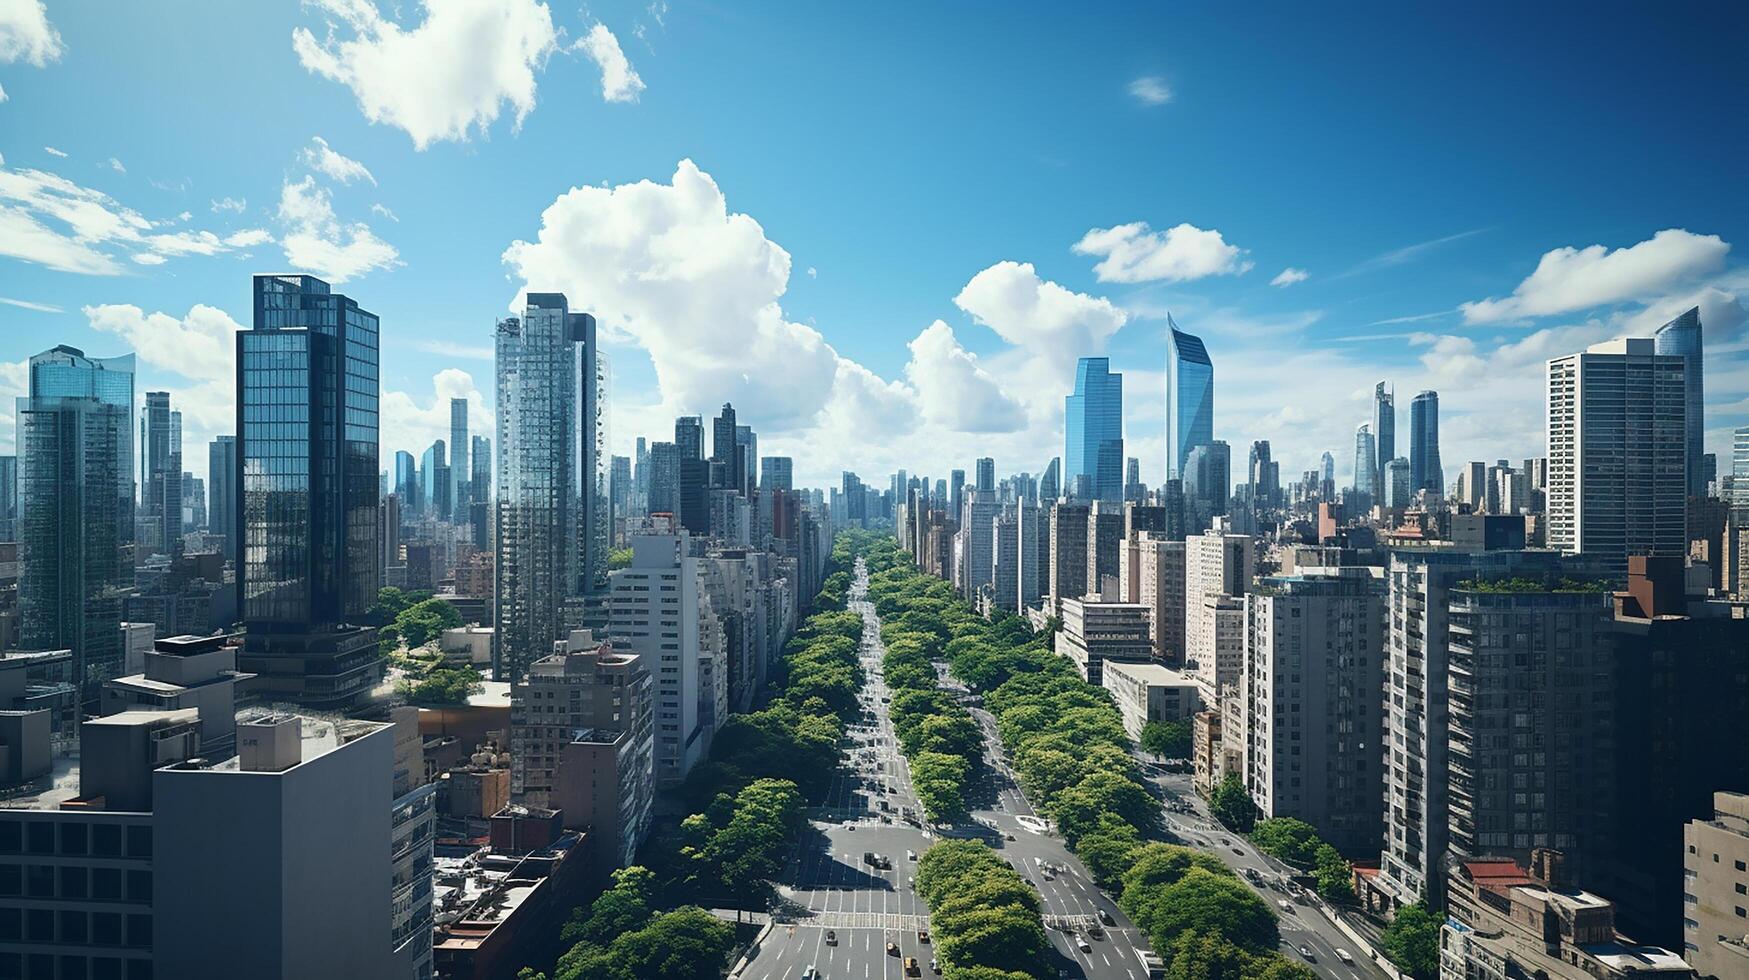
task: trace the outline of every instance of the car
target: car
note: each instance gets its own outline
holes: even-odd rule
[[[843,826],[846,831],[855,831],[856,827],[855,823],[851,821],[845,821]]]
[[[1098,911],[1098,918],[1105,926],[1116,926],[1115,920],[1111,913],[1103,908]]]
[[[886,943],[886,953],[890,956],[897,956],[900,954],[900,950],[896,943],[890,941]]]
[[[912,861],[916,861],[918,857],[917,853],[913,850],[907,849],[906,854],[907,860]]]
[[[806,969],[802,975],[802,980],[823,980],[823,975],[819,969],[815,966],[811,966]]]
[[[1078,935],[1075,940],[1075,944],[1078,950],[1085,953],[1091,953],[1091,947],[1087,939]]]
[[[826,946],[837,946],[837,939],[835,930],[826,930],[825,939]]]
[[[1056,876],[1049,869],[1045,869],[1042,873],[1042,877],[1047,881],[1054,881]]]
[[[1088,928],[1087,935],[1092,939],[1099,940],[1104,938],[1104,932],[1102,928],[1096,924]]]
[[[1277,902],[1278,907],[1284,912],[1294,912],[1295,910],[1293,906],[1288,900],[1278,899]]]
[[[1353,965],[1354,960],[1351,954],[1346,950],[1342,948],[1336,948],[1334,952],[1339,960],[1346,964]]]
[[[1239,856],[1243,856],[1244,852],[1241,848],[1237,847],[1232,847],[1231,849],[1234,854]]]
[[[906,976],[916,977],[921,975],[921,971],[916,959],[912,957],[907,957],[904,961],[904,972]]]
[[[921,943],[927,944],[931,942],[930,934],[927,929],[920,929],[918,932],[918,938]]]
[[[915,880],[913,876],[907,876],[907,886],[914,889],[915,886],[914,883]]]
[[[938,961],[935,957],[931,957],[930,962],[930,967],[931,971],[938,974],[942,972]]]
[[[1006,841],[1012,842],[1016,840],[1015,835],[1011,832],[1004,832],[1003,839]]]
[[[1298,953],[1305,959],[1309,961],[1315,961],[1315,956],[1311,948],[1305,944],[1300,944],[1297,948]]]

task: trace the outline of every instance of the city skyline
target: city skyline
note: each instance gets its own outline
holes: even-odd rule
[[[1432,108],[1422,120],[1331,63],[1305,61],[1326,33],[1337,48],[1359,14],[1295,13],[1294,48],[1268,41],[1281,71],[1314,78],[1303,102],[1247,78],[1227,28],[1195,12],[1120,13],[1131,25],[1074,23],[1072,55],[1090,64],[1064,91],[1045,91],[972,39],[960,67],[905,48],[885,54],[911,77],[891,92],[847,89],[859,71],[824,71],[819,92],[787,93],[808,125],[831,99],[876,124],[822,169],[813,139],[795,160],[770,158],[734,128],[775,81],[763,76],[724,86],[715,125],[695,116],[731,46],[780,45],[794,28],[888,30],[853,13],[807,14],[833,22],[785,24],[764,11],[726,31],[700,12],[599,11],[600,23],[526,1],[506,23],[542,54],[493,75],[514,44],[477,46],[454,64],[487,80],[458,102],[359,83],[350,61],[378,50],[384,30],[329,9],[227,10],[199,20],[50,5],[30,55],[0,66],[9,134],[0,144],[0,194],[8,208],[0,327],[0,397],[22,394],[22,362],[54,341],[103,357],[139,352],[139,391],[169,391],[194,448],[229,430],[230,332],[249,321],[245,276],[294,267],[362,297],[383,317],[383,460],[449,438],[451,398],[467,398],[469,431],[493,429],[491,325],[520,306],[523,289],[562,290],[600,319],[613,373],[613,454],[727,401],[761,423],[761,453],[794,457],[797,485],[830,486],[839,470],[947,469],[981,452],[1031,471],[1057,453],[1076,359],[1101,355],[1130,380],[1124,440],[1150,486],[1164,474],[1165,312],[1205,342],[1223,382],[1213,437],[1238,447],[1269,438],[1288,473],[1344,451],[1381,377],[1398,391],[1440,390],[1445,461],[1541,456],[1543,361],[1618,335],[1642,335],[1698,305],[1708,346],[1706,449],[1725,456],[1731,428],[1749,420],[1749,375],[1741,348],[1745,271],[1730,247],[1744,236],[1739,209],[1717,207],[1735,152],[1626,162],[1588,152],[1598,108],[1629,84],[1601,66],[1681,51],[1708,85],[1729,59],[1695,56],[1727,34],[1670,12],[1621,13],[1589,30],[1583,50],[1507,58],[1461,111],[1440,101],[1478,65],[1448,38],[1482,32],[1511,48],[1535,33],[1502,13],[1450,22],[1429,11],[1382,56],[1407,63],[1404,98]],[[170,32],[197,44],[207,33],[251,41],[209,45],[220,70],[249,61],[235,88],[172,74],[148,109],[101,96],[72,105],[75,72],[101,83],[131,70]],[[954,229],[908,208],[940,209],[940,190],[906,197],[926,166],[955,165],[1028,129],[1005,110],[1041,104],[1085,116],[1057,140],[979,167],[992,186],[964,195]],[[892,131],[922,85],[954,97],[922,119],[981,110],[982,137],[946,136],[939,163],[879,157],[891,174],[849,157]],[[1639,79],[1633,101],[1608,119],[1614,137],[1656,146],[1708,129],[1703,109]],[[1588,160],[1584,170],[1493,167],[1491,144],[1525,138],[1523,90],[1562,120],[1536,134],[1539,156]],[[426,44],[471,27],[463,14],[403,11],[397,31]],[[1368,166],[1348,167],[1347,140],[1375,124],[1405,142],[1371,143]],[[713,261],[683,272],[662,263],[661,242],[701,248]],[[581,124],[607,137],[587,164],[559,152]],[[1025,50],[1055,42],[1054,30],[1022,10],[1015,43]],[[291,94],[286,114],[265,128],[249,112],[267,90]],[[1170,145],[1174,162],[1165,183],[1126,166]],[[528,175],[513,192],[485,185],[500,161]],[[1594,201],[1630,179],[1637,193],[1602,217]],[[1195,46],[1104,39],[1164,33],[1198,39]],[[871,424],[904,439],[906,450],[856,437]],[[1320,204],[1293,214],[1287,187],[1312,189]],[[944,13],[941,35],[971,38],[962,13]],[[1036,207],[1017,218],[1006,195],[1025,187]],[[1238,134],[1212,114],[1233,111],[1256,121]],[[918,226],[937,240],[920,249],[897,237]],[[184,468],[204,477],[205,453],[184,451]],[[626,233],[613,243],[587,232],[609,223]],[[1558,70],[1586,84],[1549,83]],[[440,206],[424,191],[453,188]]]

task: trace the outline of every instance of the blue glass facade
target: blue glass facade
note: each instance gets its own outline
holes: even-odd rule
[[[1439,405],[1437,392],[1429,390],[1418,393],[1411,404],[1410,480],[1412,493],[1422,489],[1441,496],[1444,491],[1444,480],[1439,448]]]
[[[1201,339],[1179,330],[1169,317],[1167,364],[1166,425],[1168,479],[1185,478],[1185,466],[1193,448],[1213,443],[1214,374],[1212,362]]]
[[[1687,311],[1658,329],[1655,334],[1655,354],[1683,356],[1685,365],[1686,444],[1687,493],[1691,496],[1705,496],[1707,479],[1704,470],[1704,399],[1703,332],[1698,306]]]
[[[1385,473],[1388,463],[1396,457],[1395,444],[1395,422],[1394,391],[1389,389],[1386,382],[1382,381],[1375,386],[1372,431],[1375,443],[1375,455],[1373,463],[1373,483],[1376,493],[1383,496],[1385,485]]]
[[[1065,448],[1063,477],[1065,485],[1093,499],[1121,501],[1123,492],[1122,375],[1110,372],[1108,359],[1103,357],[1083,357],[1077,363],[1075,393],[1065,397]]]

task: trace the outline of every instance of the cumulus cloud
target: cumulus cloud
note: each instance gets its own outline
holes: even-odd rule
[[[397,250],[374,234],[366,223],[343,223],[336,216],[328,190],[318,185],[312,176],[307,175],[296,181],[288,179],[283,183],[277,216],[284,229],[280,242],[286,258],[296,268],[308,271],[336,285],[378,269],[390,268],[400,264]]]
[[[7,0],[0,3],[0,63],[26,63],[39,68],[58,60],[64,52],[65,48],[58,33],[48,20],[45,4],[40,0]]]
[[[320,136],[314,136],[311,145],[302,152],[301,159],[306,166],[342,184],[348,184],[356,180],[366,180],[374,186],[378,182],[365,165],[336,151]]]
[[[839,357],[815,328],[790,320],[780,304],[791,273],[791,258],[749,214],[732,212],[717,182],[690,160],[682,160],[667,184],[648,180],[609,187],[580,186],[562,194],[544,211],[536,240],[512,242],[502,258],[528,290],[565,292],[579,308],[592,309],[611,338],[627,338],[650,354],[665,403],[674,408],[701,412],[725,402],[775,428],[800,428],[817,414],[833,392]]]
[[[239,247],[212,231],[184,228],[165,230],[178,220],[153,221],[106,194],[53,173],[32,169],[0,169],[0,254],[61,271],[95,275],[119,275],[124,268],[117,259],[125,256],[138,265],[162,265],[167,259],[193,255],[214,255]]]
[[[43,148],[45,152],[58,158],[66,158],[68,154],[52,146],[45,145]]]
[[[1011,344],[1041,352],[1098,353],[1108,338],[1124,325],[1128,316],[1107,299],[1075,292],[1038,276],[1032,263],[1001,261],[977,273],[954,299],[956,305]]]
[[[1292,267],[1285,268],[1271,280],[1270,285],[1276,287],[1285,287],[1306,281],[1309,277],[1309,273],[1305,270]]]
[[[1215,275],[1239,275],[1252,268],[1252,263],[1244,258],[1245,250],[1227,243],[1218,230],[1203,230],[1185,222],[1163,232],[1152,232],[1146,222],[1133,222],[1109,228],[1089,230],[1071,249],[1079,254],[1103,257],[1094,270],[1099,281],[1124,283],[1189,281]]]
[[[1731,246],[1716,235],[1698,235],[1683,229],[1666,229],[1635,245],[1612,250],[1598,243],[1582,249],[1562,247],[1543,254],[1534,272],[1519,285],[1511,296],[1466,303],[1461,306],[1466,322],[1483,323],[1559,314],[1661,295],[1682,283],[1721,269]]]
[[[1134,79],[1128,86],[1128,93],[1143,105],[1153,107],[1172,101],[1174,94],[1164,80],[1157,76],[1145,76]]]
[[[327,36],[320,41],[307,27],[293,30],[292,44],[299,61],[309,71],[350,87],[366,119],[403,129],[420,151],[440,140],[467,140],[473,132],[486,133],[508,104],[518,127],[536,105],[536,78],[559,43],[548,5],[531,0],[478,3],[473,0],[423,0],[425,20],[410,30],[383,16],[373,0],[310,0],[330,17]]]
[[[576,47],[598,66],[602,74],[602,91],[604,100],[610,102],[636,102],[645,85],[624,54],[617,38],[604,24],[596,23],[585,37],[577,42]]]
[[[1024,407],[1005,393],[997,380],[980,365],[977,356],[962,348],[951,327],[937,319],[908,344],[911,355],[904,372],[916,393],[923,412],[930,420],[955,431],[983,433],[1016,431],[1027,424],[1028,416]]]
[[[471,433],[490,435],[494,430],[494,417],[472,375],[457,368],[446,368],[434,374],[431,395],[414,395],[405,391],[385,389],[381,396],[381,463],[390,466],[395,450],[405,450],[417,456],[439,438],[448,444],[450,437],[450,403],[452,398],[465,398],[468,404],[469,428]]]
[[[247,205],[246,199],[241,198],[224,197],[211,201],[211,210],[215,213],[228,212],[240,213],[246,209]]]

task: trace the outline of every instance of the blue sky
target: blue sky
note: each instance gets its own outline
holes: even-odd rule
[[[796,455],[798,479],[824,483],[848,466],[875,480],[897,466],[937,476],[989,453],[1002,471],[1038,470],[1061,449],[1061,411],[1077,355],[1106,354],[1126,376],[1126,436],[1150,483],[1163,478],[1161,335],[1166,311],[1205,340],[1217,364],[1216,434],[1237,448],[1268,437],[1289,476],[1331,450],[1345,473],[1373,381],[1442,392],[1445,464],[1542,453],[1542,361],[1614,335],[1645,332],[1696,302],[1706,318],[1709,449],[1723,450],[1731,425],[1749,424],[1745,256],[1749,12],[1740,5],[1613,7],[1174,6],[894,5],[424,3],[10,3],[0,18],[0,452],[10,444],[23,360],[54,343],[142,355],[140,390],[172,390],[193,446],[230,427],[229,332],[248,317],[248,274],[297,268],[327,276],[383,319],[384,459],[447,435],[447,396],[471,397],[477,427],[492,419],[491,328],[524,288],[561,289],[605,327],[614,369],[613,441],[624,453],[638,433],[664,438],[677,411],[711,413],[726,398],[761,432],[761,451]]]

